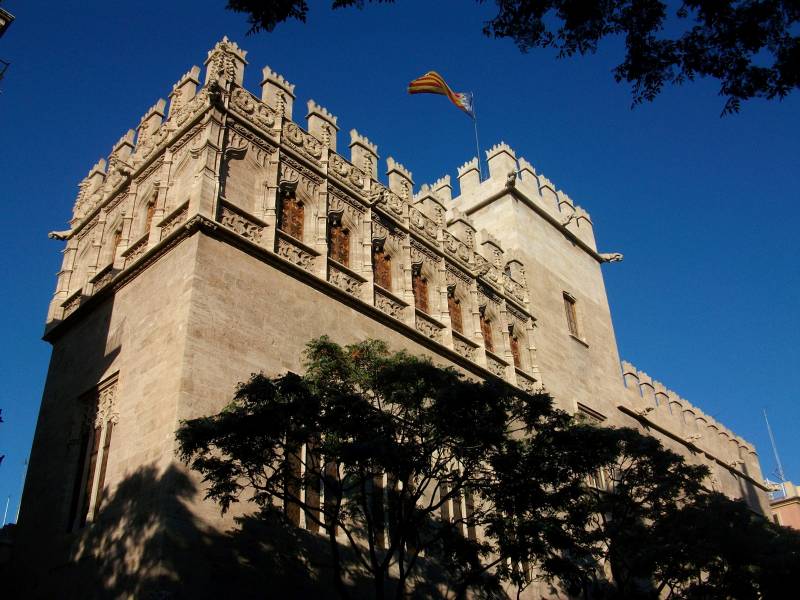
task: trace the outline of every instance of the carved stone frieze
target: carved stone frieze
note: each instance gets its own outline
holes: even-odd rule
[[[476,347],[461,339],[460,339],[454,335],[453,338],[453,342],[455,351],[460,355],[470,360],[475,360]]]
[[[329,269],[329,282],[348,293],[355,296],[359,296],[363,282],[355,277],[331,265]]]
[[[302,190],[311,198],[315,198],[320,186],[322,182],[322,178],[312,170],[307,168],[296,161],[282,153],[280,167],[280,180],[288,182],[297,182]]]
[[[457,284],[459,280],[468,285],[472,283],[473,278],[468,274],[462,270],[452,265],[446,263],[446,268],[445,273],[447,286]]]
[[[419,314],[416,315],[415,326],[418,331],[427,337],[436,341],[441,342],[442,336],[442,330],[440,326]]]
[[[446,230],[443,230],[443,243],[445,251],[451,256],[466,264],[469,263],[472,252],[467,245],[452,234]]]
[[[365,213],[366,207],[356,199],[346,194],[331,186],[328,189],[328,208],[330,212],[345,212],[352,220],[358,220],[361,214]]]
[[[489,371],[497,377],[504,378],[506,373],[506,365],[487,353],[487,367]]]
[[[162,222],[160,234],[160,239],[164,239],[169,235],[177,228],[186,221],[188,214],[188,205],[186,205],[180,210],[167,218],[169,219]]]
[[[281,238],[278,241],[277,254],[283,258],[308,271],[313,271],[314,256],[310,253],[285,239]]]
[[[504,273],[503,278],[503,287],[506,293],[518,301],[524,302],[525,290],[523,286]]]
[[[329,156],[329,174],[347,186],[363,194],[367,179],[364,173],[359,169],[339,155],[332,152]]]
[[[403,306],[398,302],[381,293],[376,290],[375,295],[375,306],[384,313],[394,318],[400,319],[402,316]]]
[[[275,127],[277,114],[275,110],[263,103],[245,89],[237,87],[232,93],[230,106],[238,113],[245,117],[259,127],[266,130],[270,130]]]
[[[391,215],[402,218],[404,214],[406,204],[401,197],[378,182],[373,182],[370,192],[370,203],[384,208],[388,210]]]
[[[246,127],[235,122],[231,121],[229,125],[230,129],[239,137],[244,140],[246,140],[263,152],[269,155],[274,153],[278,148],[260,136],[250,130]]]
[[[220,219],[220,223],[225,227],[231,230],[245,238],[255,243],[260,243],[264,228],[263,226],[256,223],[242,214],[227,207],[223,206],[221,210]]]
[[[82,293],[78,292],[69,298],[62,304],[63,312],[63,318],[65,318],[71,314],[81,305],[83,298]]]
[[[422,244],[412,239],[410,244],[411,250],[411,258],[412,264],[421,264],[422,262],[429,261],[433,264],[437,263],[440,259],[440,256]]]
[[[187,122],[197,116],[211,106],[216,96],[215,90],[207,85],[188,102],[170,115],[169,122],[175,127],[180,127]]]
[[[506,309],[511,317],[521,323],[525,323],[529,320],[528,316],[527,316],[520,311],[511,304],[507,302]]]
[[[110,283],[114,279],[116,272],[111,264],[109,266],[95,276],[92,281],[95,292],[101,289]]]
[[[435,222],[420,211],[414,207],[409,207],[409,215],[411,227],[414,230],[420,233],[429,240],[435,243],[437,242],[437,232],[438,228]]]
[[[321,159],[324,148],[321,142],[313,136],[305,131],[293,122],[288,120],[284,122],[282,141],[292,148],[313,161],[317,162]]]
[[[529,393],[533,394],[539,391],[539,387],[534,379],[524,374],[517,370],[517,387]]]
[[[127,250],[125,256],[125,267],[127,267],[138,260],[147,250],[148,246],[148,237],[146,235]]]

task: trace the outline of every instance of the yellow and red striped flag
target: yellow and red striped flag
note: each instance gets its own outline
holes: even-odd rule
[[[408,94],[430,93],[444,95],[448,97],[451,102],[474,119],[474,112],[472,94],[468,93],[456,93],[445,82],[441,75],[434,71],[430,71],[409,83],[408,88]]]

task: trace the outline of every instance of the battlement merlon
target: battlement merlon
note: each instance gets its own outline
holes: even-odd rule
[[[197,66],[194,66],[186,73],[174,84],[169,96],[170,101],[168,113],[168,117],[173,116],[195,96],[197,92],[197,88],[200,82],[199,78],[201,69]]]
[[[621,368],[626,395],[626,403],[620,407],[642,419],[664,431],[668,432],[671,437],[689,446],[698,448],[724,465],[745,475],[759,485],[763,485],[756,451],[754,446],[686,400],[627,361],[622,361]]]
[[[209,52],[204,64],[206,70],[205,85],[215,82],[224,89],[228,89],[232,83],[242,87],[244,74],[244,69],[247,64],[246,57],[247,52],[239,48],[236,43],[231,41],[226,36],[212,48]]]
[[[444,202],[447,203],[452,200],[452,188],[450,175],[445,175],[431,184],[431,188],[436,195]]]
[[[368,138],[358,133],[357,129],[352,129],[350,132],[351,141],[349,145],[351,152],[351,161],[356,167],[360,168],[373,178],[377,178],[378,168],[378,146],[370,141]]]
[[[274,71],[269,66],[265,66],[262,71],[261,93],[261,100],[267,105],[275,110],[286,118],[292,119],[292,114],[293,104],[295,97],[294,91],[295,85],[288,82],[285,78]]]
[[[387,157],[387,172],[389,189],[405,200],[410,201],[413,196],[413,179],[411,171],[396,161],[391,157]]]
[[[338,118],[310,98],[307,103],[308,112],[306,116],[309,132],[328,146],[331,150],[336,151],[337,147],[337,133],[339,129],[337,122]]]
[[[143,115],[137,128],[136,142],[137,146],[145,142],[161,125],[165,115],[166,99],[160,99]]]

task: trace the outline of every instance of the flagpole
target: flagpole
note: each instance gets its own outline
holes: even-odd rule
[[[481,153],[478,134],[477,121],[477,113],[476,108],[475,97],[473,92],[471,92],[472,100],[472,110],[473,114],[472,117],[474,128],[475,138],[476,144],[477,156],[479,171],[479,178],[481,182],[483,179],[481,161]]]

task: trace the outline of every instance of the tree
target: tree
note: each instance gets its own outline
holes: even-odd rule
[[[394,584],[396,597],[403,597],[407,590],[424,585],[423,568],[438,570],[454,597],[463,597],[469,589],[489,596],[500,593],[501,582],[513,575],[492,531],[509,531],[500,526],[505,508],[493,501],[502,496],[490,490],[512,479],[497,477],[496,468],[512,464],[523,442],[526,449],[536,442],[542,455],[550,440],[571,428],[570,417],[552,408],[550,397],[543,393],[530,395],[497,380],[478,382],[468,380],[455,371],[434,366],[430,361],[403,353],[390,354],[382,342],[368,341],[343,348],[323,337],[308,344],[305,375],[287,374],[273,379],[258,374],[239,386],[233,402],[220,414],[183,422],[177,434],[182,458],[203,475],[208,487],[206,496],[218,502],[224,511],[243,498],[265,508],[280,502],[289,521],[297,523],[302,512],[308,528],[327,536],[340,595],[348,595],[346,583],[362,573],[373,581],[375,597],[381,598]],[[566,455],[554,453],[540,465],[532,465],[524,480],[535,482],[542,497],[526,504],[532,517],[546,517],[552,527],[539,532],[541,551],[551,555],[548,538],[557,528],[559,502],[581,494],[581,485],[564,486],[559,483],[564,471],[571,471],[573,483],[583,480],[594,463],[556,466]],[[355,572],[344,563],[343,548],[354,558]],[[526,559],[536,564],[542,552],[530,548]],[[551,498],[550,490],[558,490],[558,498]]]
[[[498,13],[484,26],[484,34],[498,38],[511,38],[523,53],[533,48],[555,48],[561,57],[594,53],[603,38],[622,37],[625,45],[625,56],[613,72],[616,80],[631,83],[633,104],[653,100],[666,84],[677,84],[708,76],[720,82],[720,95],[726,98],[722,114],[739,111],[742,101],[753,98],[780,99],[800,87],[800,37],[796,26],[800,21],[800,4],[795,0],[685,0],[671,12],[663,0],[606,0],[591,2],[580,0],[495,0]],[[306,0],[228,0],[228,9],[247,14],[252,31],[267,30],[288,19],[305,20],[308,9]],[[333,0],[332,8],[363,6],[364,0]],[[391,2],[395,0],[365,0],[371,2]]]
[[[255,504],[264,519],[280,508],[284,524],[293,527],[305,519],[306,529],[326,540],[338,593],[347,598],[352,581],[369,581],[373,597],[444,594],[450,597],[505,597],[504,586],[512,583],[520,592],[536,578],[588,598],[770,598],[800,569],[800,536],[777,528],[742,504],[704,490],[707,470],[662,447],[658,440],[632,429],[596,427],[554,409],[547,393],[527,394],[499,380],[475,381],[404,352],[390,353],[382,341],[366,341],[343,348],[324,337],[307,344],[304,376],[291,373],[271,378],[260,374],[239,385],[233,401],[220,414],[184,421],[177,432],[181,458],[202,475],[207,486],[206,497],[218,502],[223,512],[241,500]]]

